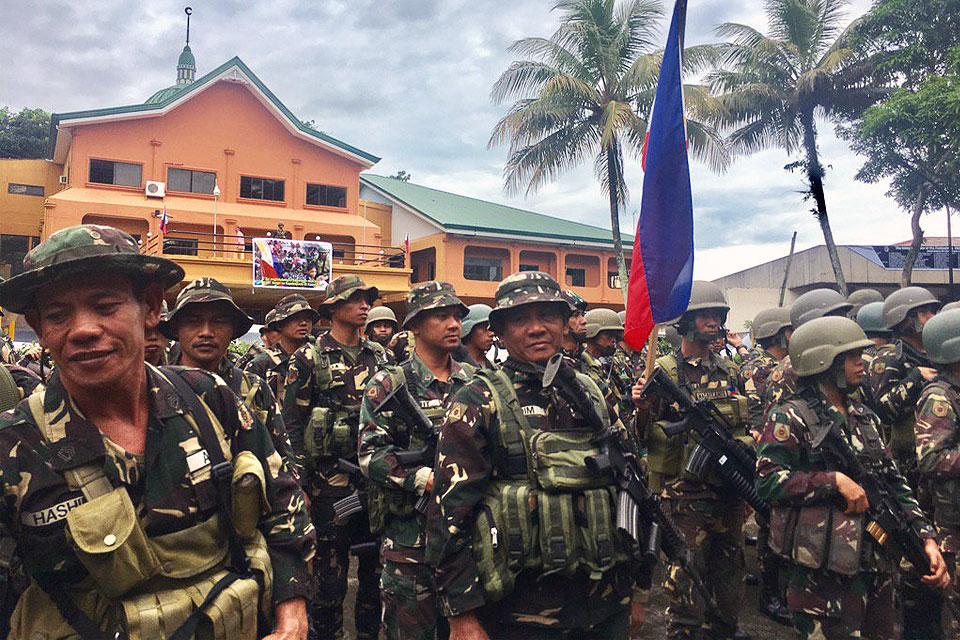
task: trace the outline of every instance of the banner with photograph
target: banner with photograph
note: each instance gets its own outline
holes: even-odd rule
[[[295,240],[278,238],[253,238],[253,286],[265,288],[301,289],[324,291],[332,278],[333,250],[329,242]]]

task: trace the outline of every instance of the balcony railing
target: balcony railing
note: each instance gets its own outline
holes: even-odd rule
[[[140,252],[149,255],[185,256],[237,262],[251,262],[253,238],[263,236],[230,235],[178,230],[166,235],[155,235],[149,236],[141,242]],[[334,265],[359,265],[376,268],[405,268],[405,252],[403,247],[332,242]]]

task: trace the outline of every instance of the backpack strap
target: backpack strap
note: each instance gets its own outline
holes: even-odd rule
[[[6,366],[0,365],[0,413],[4,412],[15,407],[20,402],[20,391],[13,376]]]
[[[522,412],[516,392],[508,375],[501,369],[496,370],[483,369],[476,371],[476,376],[485,383],[491,392],[501,425],[498,431],[498,438],[503,452],[500,457],[501,468],[507,477],[527,476],[529,469],[526,446],[522,437],[522,431],[530,429],[529,424]]]
[[[326,353],[321,353],[318,345],[314,344],[310,350],[314,365],[314,377],[316,389],[321,392],[325,392],[330,386],[333,380],[330,359]]]

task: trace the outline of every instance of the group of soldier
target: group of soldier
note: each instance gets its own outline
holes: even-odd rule
[[[883,297],[870,289],[849,296],[820,288],[754,318],[752,349],[724,326],[730,308],[720,288],[695,280],[688,310],[670,326],[650,357],[623,342],[624,313],[594,307],[541,271],[512,274],[498,285],[494,307],[464,304],[448,282],[421,282],[410,289],[402,322],[358,276],[344,275],[330,282],[318,307],[299,294],[286,295],[267,315],[259,343],[237,358],[227,348],[254,325],[224,285],[209,277],[188,283],[168,310],[163,293],[183,280],[183,269],[162,257],[140,254],[133,238],[111,227],[84,225],[56,232],[26,256],[21,274],[0,283],[0,307],[25,315],[50,361],[43,374],[9,362],[0,371],[0,436],[0,558],[4,579],[3,617],[12,638],[268,638],[272,640],[341,638],[350,559],[356,557],[355,629],[358,638],[629,638],[642,625],[651,587],[660,576],[669,601],[665,637],[689,639],[749,638],[739,626],[746,574],[744,525],[756,519],[761,610],[805,638],[942,638],[956,635],[950,584],[960,544],[960,313],[917,286]],[[751,463],[749,477],[736,486],[681,406],[651,383],[667,377]],[[634,538],[626,534],[624,488],[633,481],[647,492],[637,509],[656,509],[664,527],[675,527],[684,548],[661,572],[649,560],[659,555],[655,527]],[[631,465],[627,476],[604,465],[612,437]],[[877,516],[877,495],[887,496],[888,519]],[[895,552],[893,541],[912,540],[914,553]],[[852,451],[850,467],[835,452]],[[862,470],[883,469],[879,482]]]

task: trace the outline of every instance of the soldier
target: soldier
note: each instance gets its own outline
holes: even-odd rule
[[[864,331],[867,336],[874,344],[864,350],[864,358],[867,365],[867,371],[871,370],[869,366],[876,355],[879,348],[889,344],[892,336],[891,330],[887,328],[883,320],[883,302],[873,302],[862,305],[855,318],[858,324]]]
[[[622,339],[624,328],[616,312],[605,308],[599,308],[588,311],[585,315],[587,326],[585,348],[581,354],[579,363],[574,363],[574,368],[592,377],[604,393],[610,403],[615,406],[621,419],[626,422],[631,415],[633,407],[630,392],[634,382],[634,378],[624,379],[614,370],[613,358],[616,352],[618,342]]]
[[[334,524],[334,503],[362,489],[359,478],[345,473],[337,463],[340,458],[356,465],[360,407],[364,389],[370,377],[387,363],[386,353],[380,345],[361,337],[371,305],[380,296],[376,287],[367,287],[357,275],[344,275],[333,280],[328,286],[320,310],[332,320],[331,329],[315,342],[304,345],[291,358],[283,400],[283,414],[294,449],[305,462],[304,486],[311,498],[311,509],[318,539],[315,569],[318,590],[313,610],[313,620],[319,640],[330,640],[342,634],[344,599],[346,595],[351,545],[358,545],[358,589],[354,620],[359,638],[377,638],[380,626],[379,566],[375,538],[371,536],[367,522],[355,517],[343,524]]]
[[[306,298],[299,294],[291,294],[282,298],[275,307],[273,320],[267,326],[277,330],[277,338],[273,346],[264,353],[256,357],[247,365],[246,370],[266,380],[276,398],[280,399],[284,398],[284,386],[292,355],[310,341],[312,328],[320,318],[320,314],[312,308]]]
[[[698,477],[686,469],[695,445],[683,436],[669,438],[662,429],[661,414],[665,409],[639,397],[641,381],[635,386],[639,420],[644,422],[648,450],[647,459],[651,487],[660,490],[690,548],[693,568],[704,577],[718,604],[718,613],[712,615],[703,611],[693,593],[693,585],[678,566],[671,566],[665,588],[670,596],[667,633],[669,638],[698,638],[704,633],[711,638],[747,637],[737,627],[743,592],[744,567],[743,534],[746,505],[720,485],[720,480],[710,472]],[[738,368],[731,360],[719,358],[709,347],[721,333],[729,308],[723,293],[714,283],[694,280],[689,305],[677,324],[682,346],[676,352],[657,359],[656,364],[677,384],[687,389],[695,400],[710,400],[723,413],[734,429],[733,435],[748,443],[753,442],[746,430],[749,417],[747,402],[740,385]]]
[[[259,329],[260,341],[251,343],[245,353],[238,358],[235,364],[236,367],[242,370],[246,368],[253,359],[270,349],[277,341],[279,333],[275,327],[270,326],[276,316],[275,312],[272,308],[265,316],[264,324]]]
[[[168,352],[170,345],[168,338],[161,333],[158,327],[145,327],[145,362],[155,366],[160,366],[168,364]],[[161,320],[166,317],[168,310],[167,302],[164,299],[161,304]]]
[[[574,361],[578,360],[586,342],[586,322],[585,315],[588,304],[586,300],[571,290],[565,290],[561,293],[573,310],[564,329],[562,349],[565,356]]]
[[[615,480],[592,475],[585,460],[598,452],[594,434],[613,420],[613,429],[622,428],[590,377],[572,372],[558,355],[571,309],[553,278],[542,272],[522,272],[506,278],[498,287],[490,322],[509,354],[500,371],[479,370],[470,382],[451,395],[439,438],[435,494],[439,507],[438,522],[429,526],[441,539],[429,541],[430,561],[435,564],[442,611],[449,621],[451,640],[487,639],[627,638],[633,577],[626,547],[614,521],[611,492]],[[538,526],[531,504],[537,504]]]
[[[640,351],[633,349],[622,337],[618,344],[618,350],[614,357],[615,366],[622,377],[630,379],[630,384],[628,388],[632,387],[633,383],[639,375],[643,365],[643,359]],[[625,325],[627,311],[623,310],[617,313],[621,324]]]
[[[925,324],[922,333],[923,343],[930,361],[939,367],[940,372],[936,379],[924,388],[917,405],[916,416],[916,445],[920,478],[931,488],[933,508],[932,514],[937,531],[941,551],[955,576],[960,558],[960,467],[958,463],[958,448],[960,444],[960,308],[941,312]],[[960,620],[944,620],[946,637],[956,637],[960,632]],[[956,580],[953,585],[954,594],[960,591],[960,584]]]
[[[386,306],[379,306],[372,309],[368,315],[367,322],[364,330],[367,339],[378,343],[385,348],[388,346],[392,338],[399,331],[399,326],[395,314],[392,309]]]
[[[411,332],[402,329],[393,336],[387,347],[387,351],[392,361],[396,363],[402,363],[412,357],[415,347],[415,338]]]
[[[275,448],[291,467],[296,479],[301,478],[302,462],[295,457],[281,415],[281,409],[269,386],[262,378],[250,372],[241,370],[226,358],[228,347],[232,340],[247,333],[253,322],[234,302],[228,288],[214,278],[201,278],[190,283],[179,292],[174,309],[159,323],[159,330],[165,337],[177,341],[180,346],[178,359],[173,364],[199,368],[219,375],[243,403],[269,430]]]
[[[386,368],[375,375],[367,385],[361,409],[359,460],[362,472],[368,478],[371,530],[382,535],[381,552],[382,563],[381,592],[385,636],[389,640],[434,640],[438,621],[443,620],[438,609],[432,569],[425,562],[426,515],[416,509],[419,498],[429,495],[434,483],[433,468],[436,444],[436,431],[442,423],[446,398],[466,383],[474,369],[459,363],[450,356],[460,344],[461,320],[468,311],[449,283],[432,281],[415,285],[408,294],[404,327],[417,337],[414,355],[401,365]],[[417,424],[396,401],[397,393],[408,394],[430,420],[430,424]],[[404,464],[394,455],[399,451],[425,451],[417,462]],[[440,635],[446,637],[445,628]]]
[[[489,329],[489,314],[492,308],[484,304],[475,304],[468,307],[469,311],[462,321],[461,334],[461,346],[453,356],[460,362],[469,364],[475,368],[495,369],[499,366],[492,362],[487,355],[494,343],[495,334]]]
[[[878,291],[874,289],[860,289],[848,294],[847,301],[851,306],[848,316],[852,319],[856,320],[858,314],[861,308],[865,305],[878,302],[882,303],[884,299],[883,295]]]
[[[858,455],[875,460],[890,457],[879,435],[879,420],[856,393],[864,375],[862,350],[872,344],[854,321],[844,317],[825,317],[811,320],[795,330],[789,348],[793,369],[800,382],[796,394],[772,408],[763,431],[758,452],[758,493],[771,504],[771,546],[791,563],[787,596],[795,627],[802,638],[834,639],[860,637],[880,640],[897,638],[894,599],[897,565],[884,556],[865,526],[863,512],[870,506],[864,489],[837,467],[833,459],[823,453],[814,434],[834,425]],[[886,477],[897,484],[897,495],[906,520],[925,540],[924,550],[930,561],[930,573],[923,582],[943,589],[950,579],[932,531],[903,477],[891,465]]]
[[[273,448],[265,426],[249,413],[217,377],[194,369],[144,365],[144,328],[157,326],[163,290],[183,279],[183,269],[165,258],[140,254],[132,236],[110,227],[83,225],[58,231],[25,256],[23,273],[0,285],[0,304],[24,315],[57,365],[46,387],[0,418],[0,489],[6,498],[0,506],[0,519],[17,540],[31,584],[20,599],[11,623],[13,638],[192,637],[196,631],[213,638],[262,638],[270,631],[257,629],[257,616],[276,616],[271,640],[306,638],[307,561],[312,556],[313,536],[299,487]]]

